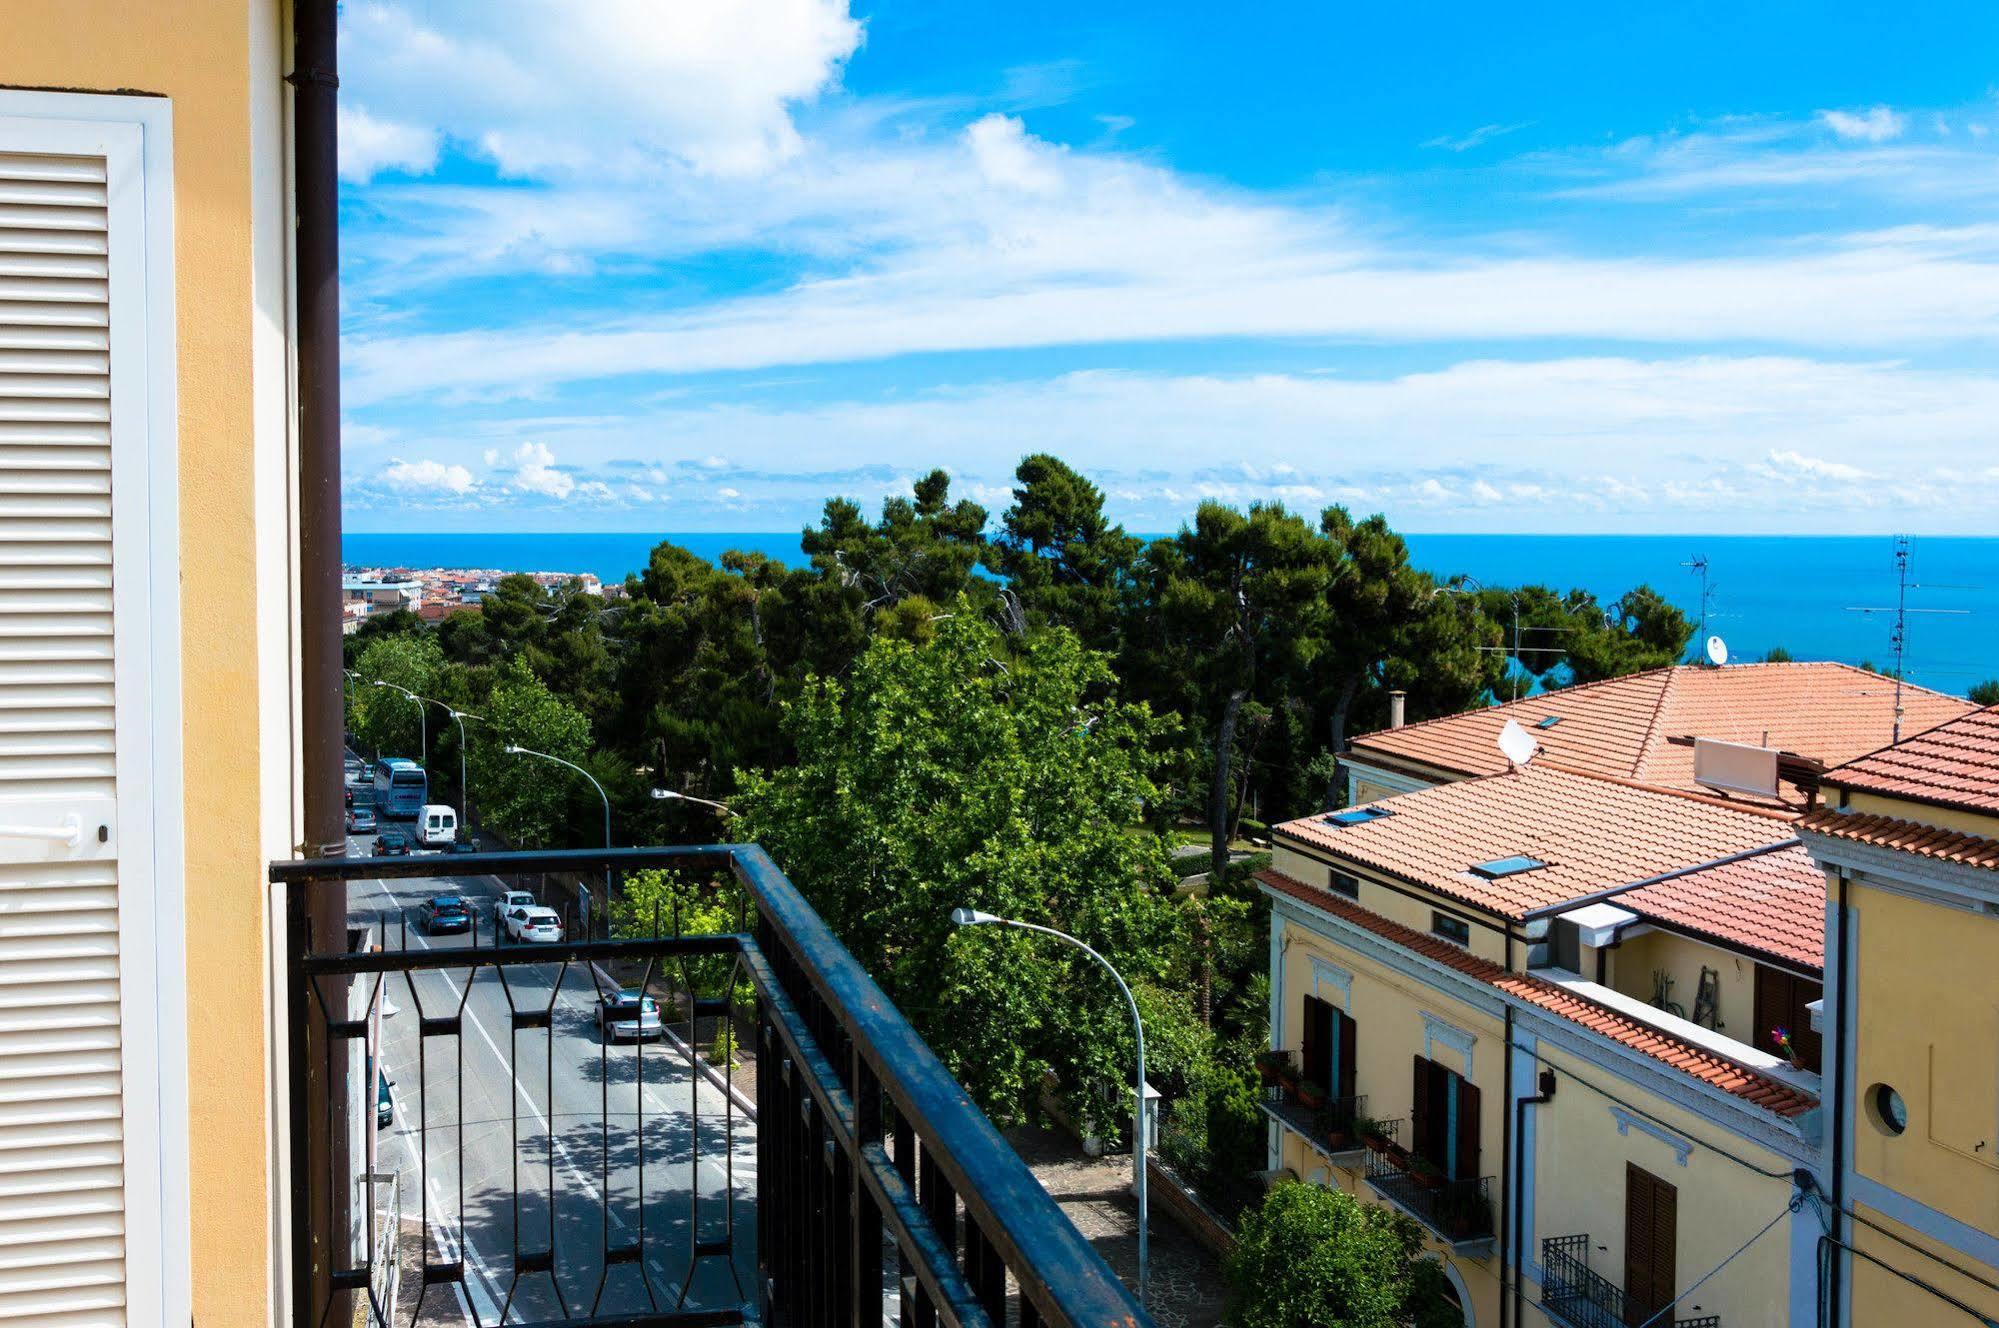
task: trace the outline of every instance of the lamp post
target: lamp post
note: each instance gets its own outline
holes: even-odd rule
[[[459,813],[461,824],[469,828],[469,788],[466,769],[466,753],[467,741],[463,722],[467,718],[483,722],[483,717],[467,712],[463,712],[446,703],[428,698],[421,698],[444,708],[451,719],[456,722],[460,738],[460,789],[461,799]]]
[[[722,815],[732,817],[736,815],[732,808],[719,801],[703,798],[666,788],[652,788],[649,795],[655,800],[664,801],[682,801],[694,803],[712,808]]]
[[[1125,998],[1134,1023],[1136,1047],[1136,1070],[1133,1133],[1133,1183],[1138,1213],[1137,1294],[1141,1309],[1147,1304],[1148,1274],[1148,1214],[1146,1172],[1147,1116],[1143,1023],[1131,991],[1113,966],[1099,953],[1076,937],[1052,928],[1010,919],[968,908],[961,907],[951,910],[950,919],[957,926],[995,925],[1044,934],[1061,940],[1083,951],[1108,972]]]
[[[600,783],[583,767],[562,758],[510,743],[503,748],[507,754],[530,756],[563,766],[583,776],[595,788],[603,802],[604,812],[604,840],[607,853],[612,847],[610,802]],[[605,907],[608,911],[611,885],[611,868],[607,862]]]
[[[419,764],[427,763],[427,713],[424,708],[424,698],[420,697],[411,690],[392,683],[376,679],[371,685],[380,688],[388,688],[406,696],[416,705],[419,714],[420,730]]]

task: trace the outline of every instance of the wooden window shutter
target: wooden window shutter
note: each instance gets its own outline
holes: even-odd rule
[[[1758,964],[1755,972],[1754,1003],[1755,1023],[1752,1044],[1759,1049],[1774,1054],[1779,1054],[1772,1031],[1780,1027],[1791,1029],[1792,979],[1788,974]]]
[[[1338,1056],[1336,1071],[1337,1083],[1334,1087],[1335,1095],[1344,1098],[1351,1098],[1357,1095],[1356,1049],[1357,1037],[1357,1023],[1344,1011],[1335,1009],[1334,1014],[1337,1028]]]
[[[1634,1165],[1627,1162],[1625,1258],[1625,1296],[1627,1324],[1643,1324],[1673,1299],[1676,1276],[1676,1188]]]
[[[1451,1179],[1476,1179],[1480,1174],[1480,1093],[1476,1085],[1453,1074],[1457,1095],[1456,1169]]]
[[[0,1069],[7,1123],[0,1145],[0,1239],[12,1253],[0,1263],[0,1316],[19,1323],[124,1323],[126,1234],[119,925],[120,901],[116,806],[118,786],[113,617],[111,204],[107,157],[28,153],[0,132],[0,823],[47,828],[77,817],[78,842],[15,836],[0,842],[0,891],[8,900],[0,942]]]
[[[1822,984],[1799,978],[1793,978],[1790,1022],[1787,1026],[1791,1031],[1793,1043],[1804,1068],[1817,1073],[1822,1067],[1822,1035],[1811,1028],[1809,1002],[1821,999],[1823,992]]]
[[[1330,1093],[1331,1021],[1332,1008],[1330,1004],[1314,996],[1304,997],[1304,1028],[1302,1037],[1301,1070],[1304,1078],[1316,1083]]]
[[[1431,1097],[1433,1063],[1418,1054],[1414,1059],[1411,1117],[1411,1133],[1407,1144],[1413,1152],[1425,1152],[1430,1148],[1429,1130],[1433,1105]]]

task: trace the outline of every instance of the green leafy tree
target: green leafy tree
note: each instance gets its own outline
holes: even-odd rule
[[[1988,679],[1975,684],[1969,689],[1968,698],[1974,704],[1985,707],[1999,705],[1999,679]]]
[[[991,566],[1004,577],[1028,624],[1058,624],[1073,630],[1088,648],[1114,653],[1121,647],[1123,619],[1142,542],[1105,517],[1102,493],[1094,484],[1052,455],[1036,454],[1024,458],[1016,469],[1012,503],[1002,516],[1001,531],[991,544]]]
[[[379,636],[359,654],[353,669],[357,677],[349,680],[348,725],[364,751],[386,757],[401,755],[428,765],[427,754],[418,749],[426,729],[435,730],[444,720],[443,711],[431,706],[429,716],[420,718],[418,704],[394,687],[434,698],[446,663],[434,637],[427,633],[398,633]],[[375,686],[376,681],[393,686]]]
[[[740,931],[745,916],[740,889],[727,873],[715,881],[699,881],[679,872],[651,868],[626,875],[611,902],[611,930],[623,939],[683,935],[720,935]],[[739,1007],[747,1007],[755,992],[734,955],[714,955],[664,961],[656,976],[673,988],[704,998],[731,997]]]
[[[1366,692],[1373,713],[1385,711],[1387,690],[1410,692],[1419,714],[1449,713],[1462,709],[1497,681],[1495,657],[1482,649],[1497,640],[1497,632],[1474,598],[1441,592],[1431,577],[1410,565],[1406,543],[1378,514],[1356,522],[1344,508],[1334,506],[1322,513],[1320,528],[1332,570],[1326,584],[1325,647],[1320,653],[1330,749],[1334,755],[1344,752],[1353,708]],[[1319,802],[1324,809],[1336,807],[1342,796],[1336,769]]]
[[[512,743],[573,762],[584,763],[590,748],[590,723],[581,711],[551,691],[522,658],[516,657],[503,666],[482,711],[490,740],[471,743],[469,776],[485,824],[518,848],[564,847],[576,844],[597,845],[601,840],[601,803],[582,777],[531,757],[506,754],[503,746]]]
[[[1237,1248],[1227,1267],[1232,1293],[1224,1321],[1233,1328],[1397,1328],[1410,1322],[1416,1310],[1415,1251],[1421,1243],[1408,1220],[1383,1207],[1363,1203],[1343,1191],[1294,1181],[1279,1184],[1242,1219]]]
[[[1765,653],[1762,663],[1777,663],[1792,662],[1794,658],[1793,653],[1783,646],[1774,646]]]
[[[1148,621],[1127,658],[1161,704],[1201,717],[1210,755],[1206,813],[1210,836],[1211,870],[1220,873],[1227,865],[1235,787],[1232,771],[1245,704],[1278,697],[1287,683],[1301,677],[1323,640],[1323,595],[1330,572],[1323,544],[1305,522],[1279,505],[1253,505],[1245,512],[1207,501],[1177,535],[1152,542],[1140,563],[1140,586],[1148,605]]]
[[[734,804],[743,837],[761,841],[990,1115],[1012,1119],[1047,1069],[1099,1104],[1116,1098],[1130,1062],[1130,1030],[1118,992],[1087,958],[1058,943],[995,928],[955,929],[947,918],[954,906],[969,906],[1070,931],[1098,949],[1132,981],[1161,977],[1177,926],[1162,840],[1129,829],[1154,793],[1155,750],[1170,727],[1144,707],[1119,700],[1108,664],[1063,629],[1047,629],[1009,640],[959,598],[926,643],[879,637],[844,680],[812,679],[786,710],[784,727],[797,753],[796,764],[743,777]]]
[[[959,594],[970,594],[983,604],[995,590],[973,576],[985,555],[986,508],[968,500],[949,501],[949,475],[935,469],[914,484],[911,498],[893,497],[884,502],[880,520],[870,524],[853,501],[836,497],[825,504],[820,525],[802,532],[801,546],[820,575],[861,593],[863,609],[872,612],[916,595],[935,605],[949,604]]]
[[[1624,594],[1594,627],[1585,621],[1566,638],[1566,661],[1575,682],[1588,682],[1681,663],[1695,627],[1686,614],[1649,587],[1642,585]]]

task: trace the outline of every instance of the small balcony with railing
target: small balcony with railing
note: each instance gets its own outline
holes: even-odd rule
[[[1634,1321],[1623,1290],[1588,1265],[1592,1242],[1587,1234],[1545,1238],[1542,1245],[1542,1306],[1555,1321],[1573,1328],[1625,1328]],[[1658,1328],[1721,1328],[1720,1315],[1706,1315],[1700,1317],[1658,1320]],[[1640,1314],[1635,1321],[1646,1322],[1651,1316]]]
[[[1491,1199],[1492,1178],[1454,1179],[1447,1176],[1428,1158],[1402,1144],[1403,1121],[1374,1122],[1365,1139],[1366,1152],[1364,1178],[1370,1189],[1457,1251],[1473,1253],[1489,1248],[1494,1237],[1494,1211]]]
[[[524,1324],[545,1328],[687,1328],[738,1323],[986,1328],[1134,1328],[1150,1320],[953,1077],[767,855],[752,844],[687,848],[310,860],[274,864],[269,875],[287,923],[285,1140],[290,1169],[290,1319],[293,1328]],[[647,919],[618,907],[629,874],[660,869],[707,881],[698,929],[675,908]]]
[[[1294,1052],[1268,1052],[1258,1058],[1264,1082],[1264,1098],[1261,1105],[1265,1114],[1303,1139],[1310,1146],[1336,1165],[1350,1166],[1357,1162],[1363,1146],[1363,1128],[1368,1124],[1366,1095],[1329,1097],[1318,1084],[1300,1078]]]

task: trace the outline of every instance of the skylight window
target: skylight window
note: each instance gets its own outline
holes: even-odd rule
[[[1473,865],[1470,870],[1475,874],[1488,879],[1499,879],[1540,869],[1548,865],[1545,861],[1526,855],[1513,855],[1492,860]]]
[[[1544,730],[1551,729],[1561,722],[1562,716],[1551,714],[1544,717],[1535,723],[1536,728]]]
[[[1324,823],[1335,826],[1347,827],[1365,824],[1394,814],[1389,809],[1377,806],[1368,806],[1340,811],[1323,817]]]

